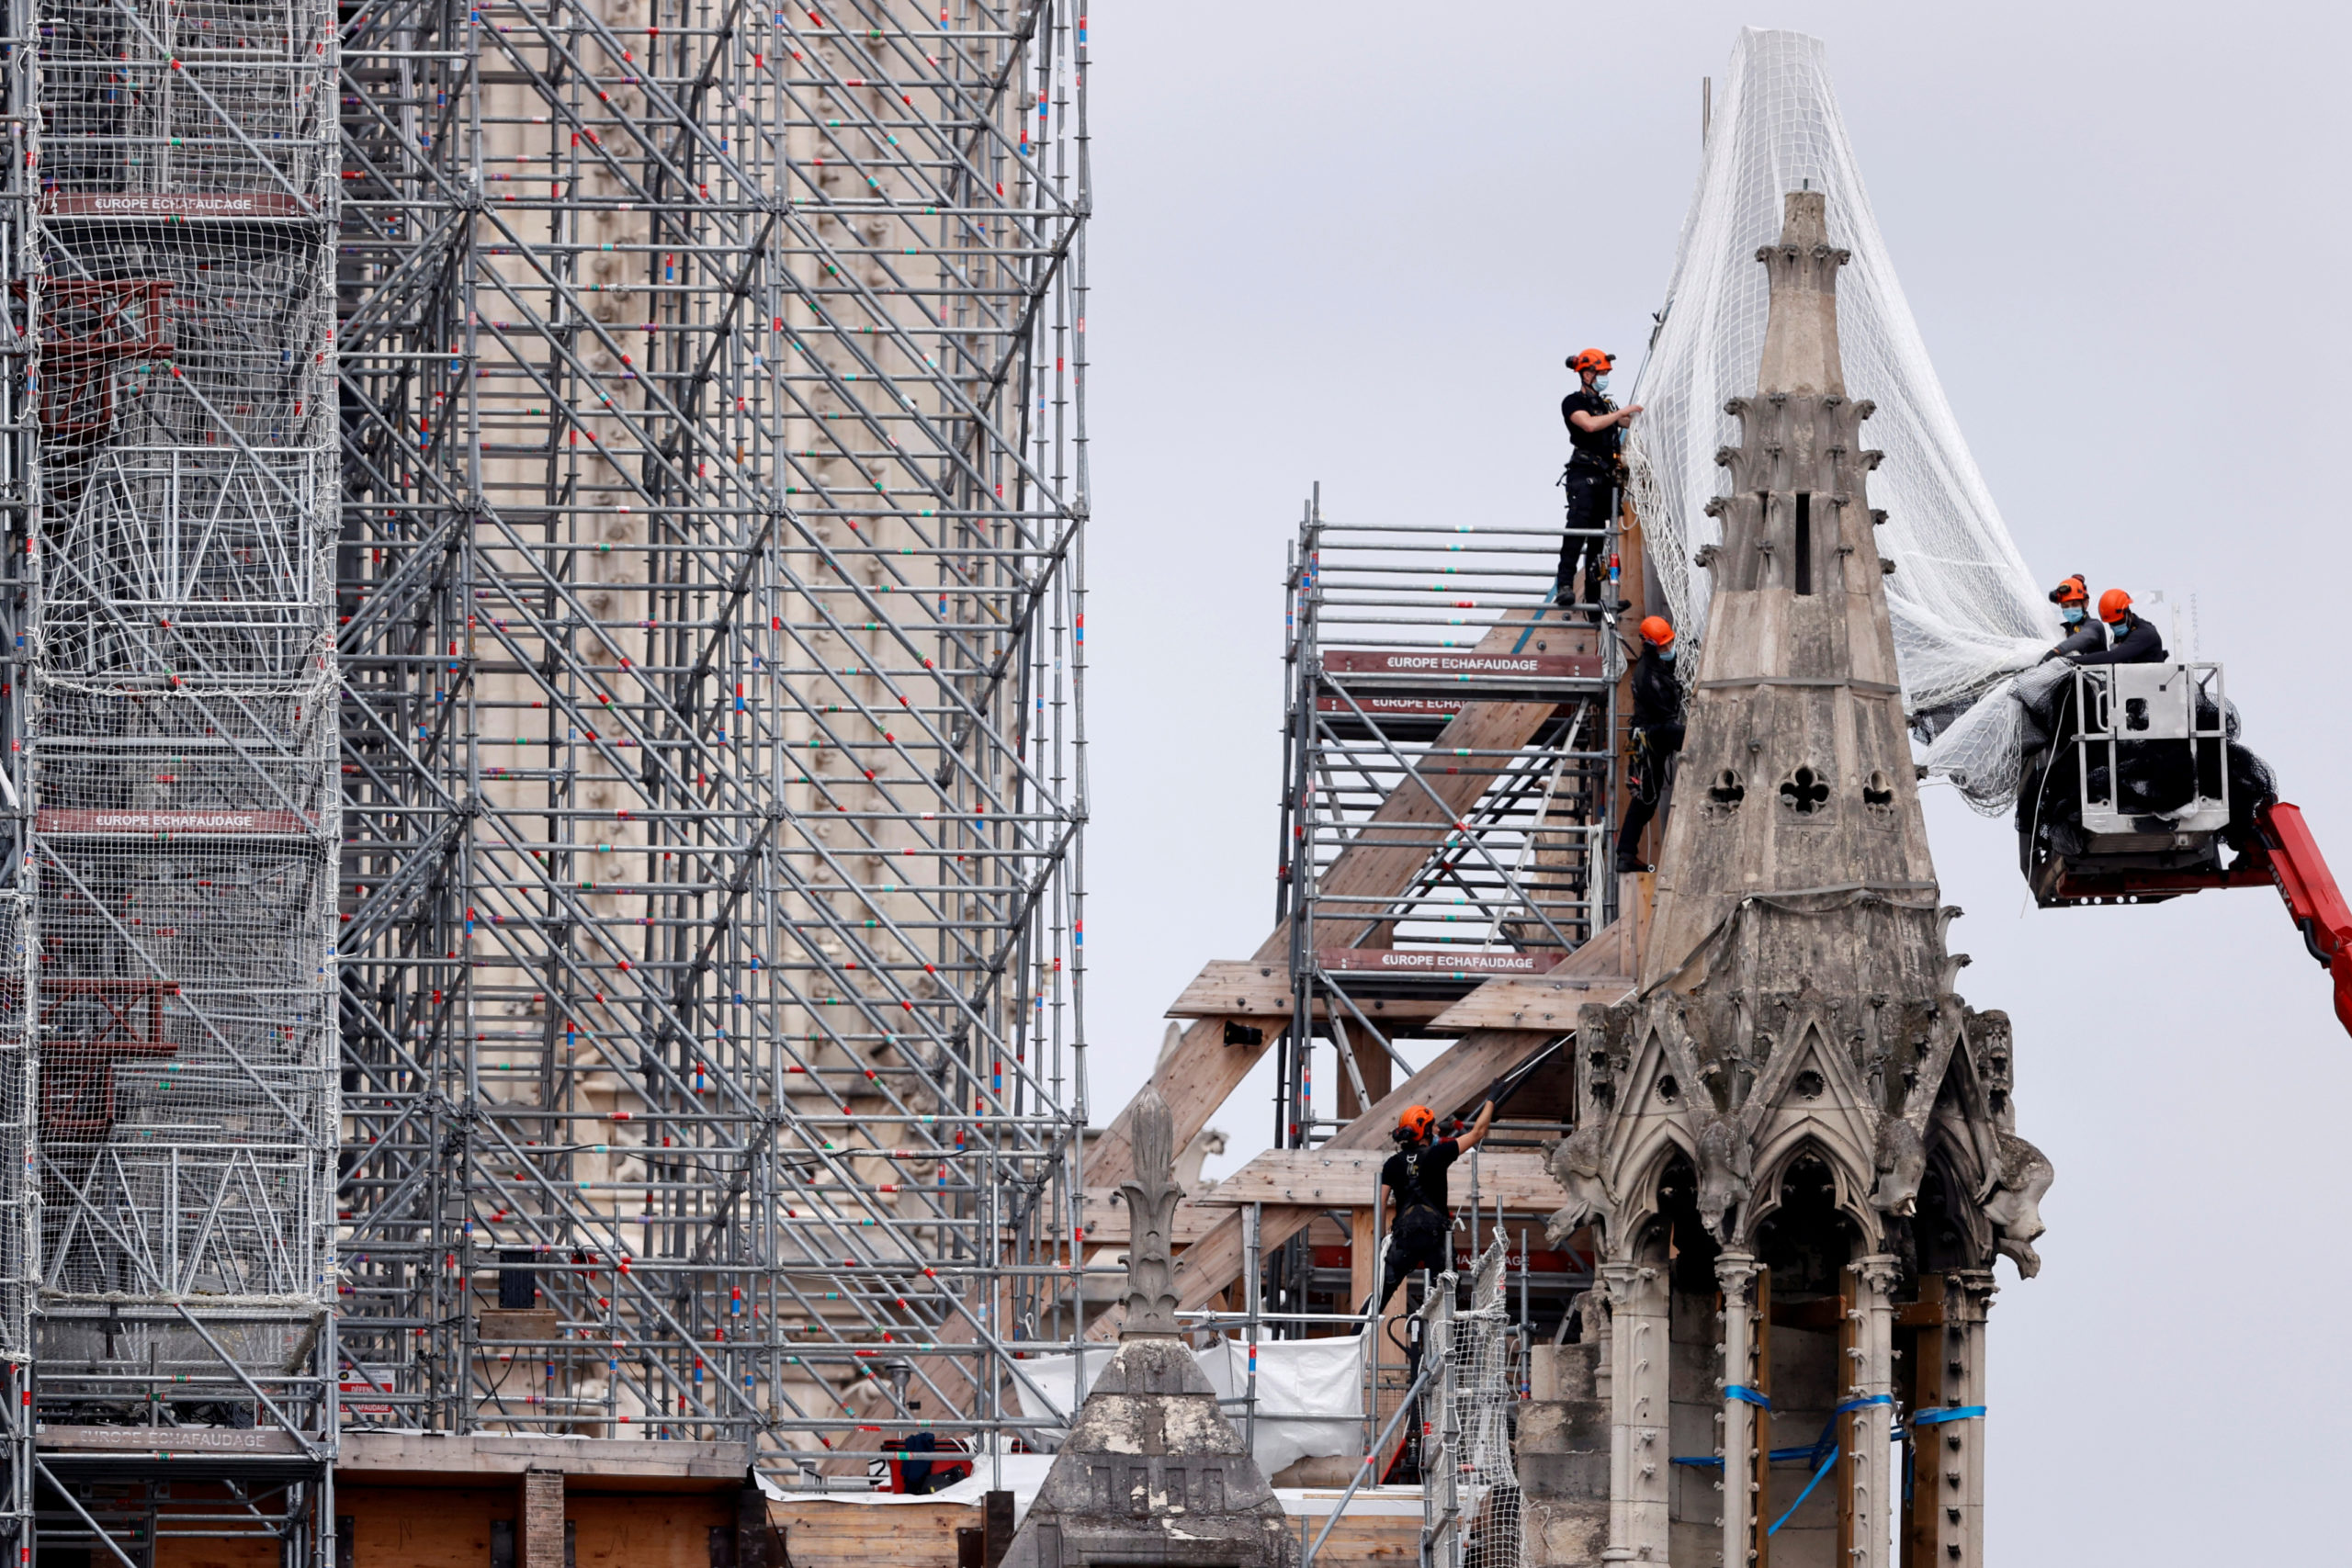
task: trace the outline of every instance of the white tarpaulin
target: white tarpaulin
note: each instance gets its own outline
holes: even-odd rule
[[[1629,444],[1633,497],[1677,626],[1702,637],[1709,585],[1691,556],[1719,535],[1704,508],[1721,487],[1716,451],[1740,439],[1725,400],[1754,392],[1766,323],[1768,278],[1755,254],[1781,232],[1783,194],[1807,187],[1825,192],[1832,243],[1852,253],[1838,281],[1839,339],[1848,393],[1878,404],[1862,434],[1886,458],[1869,479],[1872,505],[1888,513],[1879,545],[1898,569],[1885,582],[1907,707],[1920,731],[1938,735],[1925,760],[1931,770],[1951,778],[1979,810],[2001,811],[2013,797],[2018,760],[2017,714],[2008,682],[2059,637],[2055,610],[2024,564],[1975,466],[1938,380],[1886,252],[1831,87],[1823,43],[1797,32],[1743,29],[1713,121],[1660,325],[1630,400],[1646,406]]]
[[[922,1495],[871,1491],[808,1492],[784,1489],[755,1471],[763,1495],[770,1500],[800,1506],[825,1503],[862,1506],[961,1505],[977,1507],[984,1504],[986,1495],[999,1484],[1013,1494],[1016,1528],[1024,1517],[1051,1469],[1052,1458],[1045,1455],[1006,1453],[995,1459],[984,1451],[968,1457],[974,1467],[973,1473],[937,1491]],[[942,1460],[959,1461],[967,1456],[941,1454]]]
[[[1363,1444],[1362,1391],[1363,1341],[1361,1334],[1344,1337],[1261,1341],[1258,1346],[1257,1412],[1253,1456],[1269,1480],[1299,1459],[1361,1455]],[[1075,1354],[1024,1359],[1021,1367],[1050,1402],[1051,1409],[1033,1409],[1034,1399],[1023,1390],[1023,1415],[1066,1421],[1074,1398]],[[1237,1339],[1221,1339],[1193,1353],[1208,1382],[1221,1399],[1239,1399],[1248,1393],[1248,1345]],[[1090,1389],[1116,1348],[1105,1345],[1084,1351]],[[1246,1407],[1228,1404],[1225,1409],[1238,1429],[1245,1424]]]
[[[1253,1454],[1269,1480],[1300,1458],[1362,1457],[1364,1440],[1362,1395],[1364,1340],[1359,1336],[1259,1342],[1257,1349],[1257,1409]],[[1249,1348],[1241,1340],[1223,1339],[1195,1356],[1220,1397],[1239,1397],[1248,1392]],[[1244,1407],[1227,1406],[1238,1425]]]

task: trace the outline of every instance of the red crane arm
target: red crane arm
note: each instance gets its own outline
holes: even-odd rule
[[[2256,810],[2255,821],[2267,856],[2270,874],[2314,958],[2329,969],[2334,985],[2335,1011],[2347,1032],[2352,1033],[2352,914],[2298,807],[2278,801]]]

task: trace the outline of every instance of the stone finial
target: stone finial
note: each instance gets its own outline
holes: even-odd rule
[[[1129,1213],[1128,1272],[1123,1339],[1176,1337],[1180,1331],[1175,1314],[1178,1299],[1173,1279],[1173,1212],[1182,1195],[1174,1178],[1175,1152],[1171,1112],[1155,1086],[1148,1084],[1134,1103],[1131,1121],[1135,1177],[1120,1185]]]
[[[1838,333],[1836,296],[1837,270],[1849,260],[1849,254],[1828,244],[1825,194],[1805,189],[1784,196],[1784,227],[1777,244],[1763,246],[1757,254],[1768,269],[1770,293],[1766,339],[1758,378],[1759,394],[1844,395]]]

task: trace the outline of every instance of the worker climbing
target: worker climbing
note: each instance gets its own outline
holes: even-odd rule
[[[1632,669],[1633,710],[1627,775],[1627,800],[1615,852],[1615,870],[1622,874],[1651,869],[1640,857],[1641,840],[1671,783],[1675,759],[1683,743],[1682,691],[1674,668],[1677,657],[1674,628],[1663,616],[1645,617],[1638,628],[1643,648]]]
[[[1438,1274],[1452,1269],[1452,1222],[1447,1192],[1447,1169],[1467,1150],[1485,1139],[1491,1125],[1495,1100],[1486,1099],[1471,1125],[1453,1137],[1435,1138],[1436,1116],[1427,1106],[1412,1105],[1402,1111],[1394,1136],[1401,1148],[1384,1164],[1381,1175],[1384,1205],[1393,1198],[1396,1211],[1375,1309],[1382,1311],[1410,1273],[1425,1269]]]
[[[1565,535],[1553,592],[1555,602],[1581,604],[1594,622],[1600,621],[1608,543],[1607,527],[1624,479],[1621,447],[1623,432],[1642,411],[1641,404],[1619,410],[1605,395],[1613,356],[1589,347],[1566,361],[1567,367],[1578,373],[1581,385],[1562,400],[1562,414],[1568,430],[1573,454],[1560,481],[1566,496]],[[1583,587],[1581,599],[1573,598],[1572,583],[1581,559]]]

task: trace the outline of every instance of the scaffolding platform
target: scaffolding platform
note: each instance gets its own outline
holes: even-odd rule
[[[1284,806],[1277,909],[1289,943],[1274,1147],[1310,1148],[1382,1096],[1443,1006],[1500,977],[1541,978],[1613,918],[1616,880],[1606,872],[1624,657],[1611,618],[1596,607],[1558,604],[1555,581],[1564,536],[1556,525],[1358,525],[1324,516],[1318,498],[1307,505],[1289,565]],[[1324,1083],[1339,1085],[1336,1104],[1315,1100],[1316,1057],[1328,1052]],[[1287,1266],[1303,1280],[1310,1263],[1295,1240]]]

